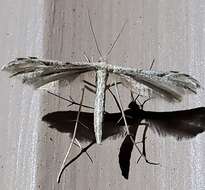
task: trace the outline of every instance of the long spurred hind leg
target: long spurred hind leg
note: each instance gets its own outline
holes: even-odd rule
[[[58,181],[56,182],[60,183],[61,178],[62,174],[66,168],[76,160],[85,152],[86,153],[89,148],[96,143],[94,142],[91,143],[87,146],[85,148],[81,149],[80,153],[72,159],[65,165],[64,166],[59,174],[58,179]]]
[[[140,160],[143,156],[146,162],[147,163],[153,165],[159,165],[159,163],[152,162],[147,159],[146,150],[146,135],[148,128],[149,125],[146,123],[141,123],[141,125],[145,125],[145,127],[143,133],[142,141],[141,141],[143,145],[142,149],[142,153],[138,159],[137,162],[138,164]]]
[[[70,103],[68,106],[69,107],[73,105],[77,105],[80,106],[80,103],[77,102],[73,100],[73,99],[70,95],[69,99],[56,94],[50,91],[47,91],[48,93],[54,96],[66,101]],[[85,108],[94,109],[93,107],[83,104],[81,106]]]

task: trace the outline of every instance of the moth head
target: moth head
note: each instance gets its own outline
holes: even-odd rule
[[[135,102],[137,101],[131,101],[128,106],[128,108],[135,110],[138,110],[142,108]]]

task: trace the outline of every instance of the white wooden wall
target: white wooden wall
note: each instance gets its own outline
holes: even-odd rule
[[[88,1],[82,0],[11,0],[0,2],[0,48],[1,66],[16,57],[35,56],[52,59],[75,61],[82,60],[84,51],[89,56],[99,57],[90,30],[87,12],[89,7],[93,25],[101,50],[105,53],[127,18],[128,23],[109,59],[110,63],[118,65],[124,65],[137,68],[148,68],[154,57],[156,61],[153,69],[160,70],[178,70],[189,73],[198,79],[204,87],[205,55],[205,0],[126,0],[92,0]],[[44,91],[35,91],[31,88],[21,84],[20,80],[9,80],[7,73],[0,73],[0,88],[1,92],[0,109],[0,189],[11,190],[61,189],[80,190],[112,190],[117,189],[178,190],[200,190],[205,189],[205,150],[204,145],[205,133],[192,140],[179,142],[172,138],[161,138],[150,132],[148,138],[147,155],[153,161],[160,162],[160,166],[150,166],[142,161],[136,165],[137,154],[135,150],[132,155],[131,170],[129,180],[125,180],[121,175],[118,163],[118,155],[121,139],[114,141],[109,140],[100,145],[94,147],[89,151],[94,163],[92,164],[85,155],[67,169],[63,175],[61,185],[56,183],[57,174],[69,143],[69,137],[47,128],[45,123],[41,122],[41,117],[49,112],[67,109],[65,102],[49,95]],[[190,108],[198,106],[205,106],[205,93],[202,89],[197,96],[189,96],[180,104],[171,105],[159,100],[148,103],[146,110],[170,110]],[[76,100],[80,99],[81,77],[71,84],[63,82],[49,85],[49,89],[66,97],[71,94]],[[122,88],[121,94],[125,108],[129,102],[129,92]],[[116,111],[113,101],[108,97],[107,111]],[[90,93],[86,93],[86,103],[93,105],[93,97]],[[89,75],[84,77],[90,80],[95,77]],[[73,156],[78,152],[76,148],[72,153]]]

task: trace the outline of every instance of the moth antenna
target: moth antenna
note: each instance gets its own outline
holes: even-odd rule
[[[138,94],[134,99],[134,101],[138,103],[139,107],[142,109],[143,108],[142,105],[142,103],[137,99],[142,95]]]
[[[93,84],[85,80],[82,81],[86,84],[85,87],[87,90],[95,94],[96,94],[96,90],[95,90],[91,88],[92,87],[96,89],[96,86]],[[92,86],[90,87],[88,86]]]
[[[91,30],[91,31],[93,35],[97,50],[101,58],[102,57],[103,57],[99,47],[95,33],[93,27],[90,15],[90,12],[88,8],[88,11],[89,23]]]
[[[145,104],[146,103],[152,99],[154,98],[152,97],[150,97],[144,101],[141,105],[142,108],[142,110]]]
[[[97,87],[93,84],[85,80],[83,80],[84,83],[95,88]]]
[[[120,105],[116,97],[113,92],[112,92],[110,88],[108,88],[109,91],[114,99],[119,110],[121,110],[120,107]]]
[[[76,121],[73,133],[73,136],[69,147],[66,154],[62,164],[58,175],[57,180],[58,184],[60,182],[60,178],[63,171],[64,166],[68,156],[69,156],[70,152],[74,142],[77,130],[79,120],[80,116],[81,109],[84,96],[84,92],[85,90],[83,87],[81,99],[78,112]]]
[[[94,94],[96,94],[96,90],[95,90],[90,87],[86,85],[84,87],[90,92]]]
[[[109,56],[111,52],[118,40],[126,25],[128,21],[128,20],[127,18],[121,29],[113,43],[111,47],[106,54],[106,58],[107,57]]]

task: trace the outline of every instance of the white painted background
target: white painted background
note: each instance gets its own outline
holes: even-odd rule
[[[153,58],[157,60],[153,69],[160,70],[178,70],[189,73],[198,79],[204,87],[205,48],[204,41],[205,1],[201,0],[158,0],[154,1],[148,0],[130,0],[126,1],[114,0],[92,0],[88,1],[78,0],[35,0],[18,0],[1,1],[0,12],[0,44],[1,66],[16,57],[35,56],[54,59],[74,61],[81,60],[84,51],[90,56],[99,57],[90,31],[87,13],[87,7],[89,8],[96,35],[103,53],[109,47],[124,22],[128,18],[128,23],[109,59],[110,63],[129,66],[137,68],[148,68]],[[61,185],[56,184],[56,177],[69,142],[68,136],[46,128],[46,124],[41,121],[41,117],[48,112],[67,109],[65,102],[49,95],[44,91],[35,91],[31,88],[21,84],[20,80],[8,80],[7,73],[0,73],[0,88],[1,92],[0,111],[0,189],[10,190],[41,189],[101,190],[130,189],[164,190],[183,189],[201,190],[205,188],[205,151],[204,144],[205,134],[200,135],[194,140],[179,142],[172,138],[159,138],[155,134],[149,133],[147,153],[151,160],[160,162],[160,166],[149,166],[142,161],[137,166],[136,161],[137,155],[136,150],[132,155],[131,170],[129,180],[123,180],[118,164],[118,157],[119,147],[122,140],[104,142],[101,146],[95,146],[89,151],[94,161],[93,165],[85,155],[64,172]],[[179,105],[171,105],[159,100],[150,102],[146,107],[147,110],[169,110],[191,108],[205,104],[205,91],[201,90],[197,96],[189,96]],[[72,95],[76,100],[80,100],[80,78],[70,85],[63,82],[48,86],[51,90],[64,96]],[[122,89],[121,94],[125,108],[130,99],[126,90]],[[112,100],[108,98],[107,111],[116,111]],[[86,104],[92,104],[93,96],[87,92]],[[77,149],[72,153],[72,157],[77,153]],[[93,76],[86,76],[87,79],[93,79]]]

